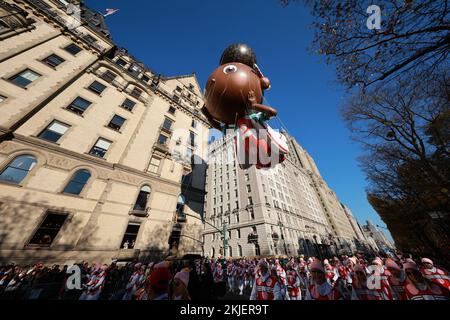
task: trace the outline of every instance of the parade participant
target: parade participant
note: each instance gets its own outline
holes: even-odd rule
[[[86,287],[84,291],[78,300],[98,300],[103,288],[106,275],[106,271],[108,268],[107,264],[100,267],[95,267],[92,271],[89,277],[89,281],[86,285]]]
[[[168,291],[169,287],[169,283],[172,277],[168,267],[161,265],[156,265],[153,270],[149,277],[149,291],[147,292],[149,300],[169,300]]]
[[[368,283],[366,269],[358,263],[354,268],[354,271],[352,285],[351,300],[385,300],[382,291],[376,290],[378,289],[369,288],[367,284]]]
[[[391,259],[387,259],[385,262],[385,266],[388,272],[388,280],[395,300],[404,300],[404,288],[406,276],[405,273],[395,261]]]
[[[187,289],[189,281],[189,271],[187,270],[182,270],[176,274],[172,282],[171,289],[171,300],[191,300],[190,296]]]
[[[233,280],[233,268],[234,266],[232,262],[230,261],[228,261],[227,264],[227,277],[228,287],[231,292],[233,289],[234,284]]]
[[[144,280],[144,274],[145,268],[142,263],[136,263],[134,266],[134,270],[135,270],[131,276],[126,286],[126,291],[122,299],[123,300],[131,300],[135,293],[141,285]]]
[[[257,275],[255,281],[250,298],[250,300],[282,300],[281,289],[279,284],[276,278],[272,276],[269,270],[269,265],[266,260],[261,260],[258,264],[260,275]]]
[[[404,298],[408,300],[449,300],[450,298],[449,291],[441,286],[429,280],[423,276],[418,267],[416,263],[407,261],[403,266],[406,274],[405,288],[404,291]]]
[[[368,286],[376,288],[383,296],[383,300],[393,300],[393,294],[388,279],[388,274],[381,258],[377,257],[370,263],[372,264],[365,269],[368,275],[368,281],[372,283]]]
[[[301,280],[296,270],[294,269],[293,262],[290,262],[286,265],[287,269],[287,273],[286,271],[287,279],[287,285],[288,293],[290,300],[301,300],[302,298],[300,287],[301,283]]]
[[[287,285],[287,277],[286,272],[282,266],[281,265],[279,259],[275,259],[275,263],[274,266],[276,273],[276,275],[280,284],[281,288],[282,296],[286,298],[289,298],[288,294]]]
[[[236,274],[236,278],[237,286],[239,291],[239,295],[243,295],[244,283],[245,274],[246,270],[245,264],[242,261],[238,266],[238,268]]]
[[[420,271],[423,275],[424,277],[441,286],[448,290],[450,290],[450,279],[449,274],[446,270],[438,268],[434,265],[432,260],[427,258],[423,258],[421,261],[422,267],[421,265]]]
[[[319,260],[316,260],[311,263],[310,269],[311,271],[311,283],[308,288],[306,295],[305,300],[340,300],[341,296],[339,292],[326,280],[324,267]]]
[[[216,262],[215,267],[213,272],[214,282],[218,283],[223,281],[223,271],[222,266],[220,262]]]

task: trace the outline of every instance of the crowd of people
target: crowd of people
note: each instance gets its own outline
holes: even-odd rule
[[[0,268],[0,299],[38,299],[87,300],[205,300],[224,298],[232,299],[238,296],[254,300],[450,300],[450,276],[444,268],[435,265],[431,259],[425,258],[414,260],[410,257],[376,257],[369,259],[360,254],[351,257],[345,255],[322,260],[314,257],[266,258],[216,259],[168,260],[160,262],[141,263],[136,261],[125,265],[114,262],[109,265],[82,262],[76,265],[79,272],[79,285],[74,277],[73,267],[56,265],[46,266],[41,262],[31,266],[6,265]]]

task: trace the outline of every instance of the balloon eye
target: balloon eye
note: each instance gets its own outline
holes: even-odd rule
[[[233,73],[237,71],[237,67],[234,65],[227,65],[229,66],[225,66],[223,70],[224,73],[227,74]]]

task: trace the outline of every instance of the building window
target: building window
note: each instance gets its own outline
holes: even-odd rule
[[[64,48],[64,50],[68,52],[73,55],[75,55],[79,53],[79,52],[83,50],[82,49],[76,45],[72,43],[72,44],[69,45]]]
[[[194,151],[193,150],[191,147],[187,147],[186,152],[186,157],[187,159],[191,159]]]
[[[196,145],[196,135],[195,133],[190,131],[189,136],[189,142],[188,140],[189,145],[193,146],[194,148]]]
[[[70,126],[67,125],[57,121],[53,121],[46,129],[39,134],[39,138],[53,142],[56,142],[66,133]]]
[[[127,64],[127,63],[126,61],[120,58],[118,60],[117,58],[116,64],[118,64],[120,66],[125,68]]]
[[[24,88],[26,87],[31,83],[40,77],[40,74],[37,73],[29,69],[27,69],[9,78],[10,81],[19,86]]]
[[[252,220],[255,219],[254,211],[253,207],[250,207],[249,209],[250,217]]]
[[[87,34],[83,36],[83,40],[84,39],[88,42],[92,43],[96,43],[98,40],[92,36],[88,34]]]
[[[152,157],[152,158],[149,165],[149,171],[153,173],[158,173],[159,168],[161,161],[161,159],[156,157]]]
[[[91,102],[87,100],[80,97],[77,97],[70,105],[65,108],[79,115],[82,115],[87,108],[91,105]]]
[[[87,88],[89,89],[95,93],[100,95],[106,88],[106,86],[97,81],[95,81]]]
[[[237,189],[233,190],[235,191],[235,197],[238,197],[238,190]]]
[[[97,156],[103,158],[106,153],[108,150],[112,142],[109,141],[102,138],[99,138],[96,143],[92,148],[89,153],[92,155]]]
[[[64,59],[60,57],[55,54],[51,54],[51,55],[42,60],[42,62],[53,68],[55,68],[59,65],[65,61]]]
[[[130,222],[127,226],[124,236],[122,240],[121,247],[123,249],[133,249],[135,246],[135,244],[140,227],[140,223],[138,223]]]
[[[109,83],[113,82],[116,77],[116,76],[117,75],[112,72],[108,70],[106,71],[102,74],[101,78]]]
[[[0,33],[8,31],[10,28],[10,27],[7,23],[0,19]]]
[[[165,118],[163,123],[162,127],[167,130],[172,130],[173,121],[167,118]]]
[[[249,185],[246,186],[247,192],[251,192],[251,186]]]
[[[140,98],[143,92],[142,90],[136,87],[131,91],[130,95],[135,98],[138,99]]]
[[[16,158],[1,172],[0,176],[0,180],[12,183],[17,184],[21,183],[22,181],[32,169],[33,169],[37,162],[35,157],[30,155],[23,155]]]
[[[168,138],[168,137],[162,134],[160,134],[158,138],[157,143],[160,145],[166,145]]]
[[[136,201],[133,208],[134,211],[145,211],[147,207],[147,205],[151,190],[149,186],[146,185],[141,188]]]
[[[57,0],[60,4],[67,7],[69,5],[69,1],[67,0]]]
[[[30,245],[49,246],[51,245],[62,227],[67,217],[67,214],[61,214],[56,212],[48,211],[45,218],[32,238],[29,243]]]
[[[170,106],[168,110],[169,113],[173,115],[175,114],[176,110],[176,108],[172,106]]]
[[[245,175],[245,181],[249,181],[249,175],[247,172]]]
[[[126,119],[120,116],[116,115],[114,115],[114,116],[111,120],[108,125],[108,127],[116,131],[120,131],[121,128],[126,120]]]
[[[141,80],[145,82],[149,82],[150,81],[150,77],[149,77],[145,75],[143,75],[141,79]]]
[[[122,104],[121,107],[122,107],[129,111],[132,111],[136,104],[136,103],[131,100],[127,98],[126,98]]]
[[[238,209],[239,209],[239,202],[237,201],[235,201],[235,208]]]
[[[240,239],[241,238],[241,234],[240,229],[236,229],[237,233],[237,238]]]
[[[196,120],[192,120],[191,125],[192,128],[197,128],[197,121]]]
[[[64,193],[79,195],[88,181],[91,176],[90,172],[85,169],[81,169],[83,170],[78,170],[72,177],[70,181],[65,188],[63,192]]]
[[[240,245],[238,245],[238,256],[242,257],[243,255],[242,250],[242,246]]]

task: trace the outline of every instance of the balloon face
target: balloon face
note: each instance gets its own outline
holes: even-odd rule
[[[262,92],[260,79],[254,70],[246,65],[241,63],[236,63],[232,62],[220,66],[212,73],[207,81],[205,89],[206,105],[208,111],[215,120],[227,124],[234,124],[236,120],[246,115],[246,112],[250,105],[248,101],[249,92],[253,91],[258,102],[262,101]]]

